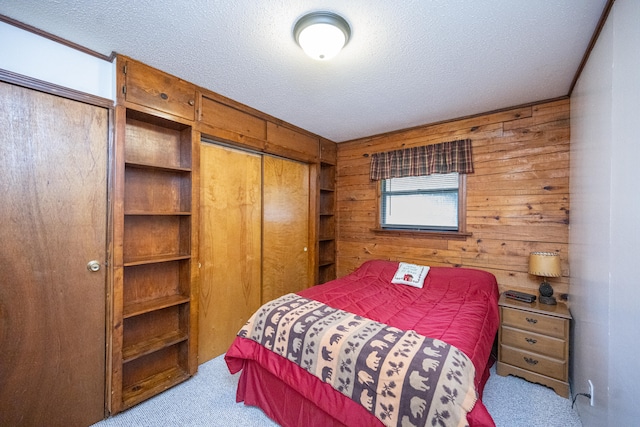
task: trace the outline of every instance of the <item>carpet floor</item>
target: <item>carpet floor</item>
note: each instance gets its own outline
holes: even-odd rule
[[[222,355],[201,365],[196,375],[191,379],[120,414],[97,423],[92,427],[147,427],[168,426],[203,427],[274,427],[278,425],[272,421],[259,409],[235,402],[235,393],[239,375],[230,376]],[[497,376],[493,367],[491,375],[485,387],[483,401],[496,423],[497,427],[582,427],[577,413],[571,407],[571,401],[559,396],[551,389],[512,376],[504,377]]]

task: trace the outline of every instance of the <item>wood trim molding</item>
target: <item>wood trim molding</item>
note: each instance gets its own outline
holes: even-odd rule
[[[467,231],[467,174],[459,174],[459,179],[458,216],[458,221],[459,229],[458,233],[466,236],[470,235]]]
[[[465,240],[473,235],[471,232],[444,232],[421,230],[410,230],[388,229],[375,228],[369,230],[375,233],[390,235],[401,237],[424,238],[432,239],[455,240]]]
[[[0,21],[4,22],[11,25],[45,38],[87,54],[112,63],[116,55],[115,51],[108,56],[92,50],[83,46],[52,34],[4,15],[0,14]]]
[[[604,26],[609,15],[612,9],[615,0],[608,0],[605,6],[602,14],[594,32],[590,41],[588,47],[576,72],[572,82],[569,90],[568,95],[570,97],[585,66]]]
[[[114,102],[110,99],[104,98],[58,85],[3,69],[0,69],[0,81],[16,85],[65,98],[93,105],[110,109],[114,107]]]

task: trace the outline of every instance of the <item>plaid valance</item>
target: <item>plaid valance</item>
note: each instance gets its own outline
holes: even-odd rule
[[[374,181],[398,177],[421,176],[437,173],[449,173],[456,172],[465,174],[474,172],[472,157],[472,147],[470,139],[453,141],[430,145],[410,148],[381,153],[376,153],[372,155],[370,171],[370,179]]]

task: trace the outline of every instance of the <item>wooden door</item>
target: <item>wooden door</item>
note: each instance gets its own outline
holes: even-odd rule
[[[310,269],[309,210],[309,165],[271,156],[264,156],[263,189],[264,204],[263,223],[263,280],[262,303],[291,292],[297,292],[310,286],[313,281],[313,274]]]
[[[105,399],[106,214],[108,113],[105,109],[6,84],[0,83],[0,241],[2,245],[0,266],[0,425],[86,426],[104,418]],[[98,272],[89,272],[86,263],[94,259],[102,266]]]
[[[200,247],[199,254],[201,265],[199,307],[199,363],[203,363],[225,352],[229,347],[238,331],[260,305],[261,261],[261,219],[262,215],[261,176],[261,156],[212,144],[202,144],[200,156],[201,196],[200,200],[201,212]]]

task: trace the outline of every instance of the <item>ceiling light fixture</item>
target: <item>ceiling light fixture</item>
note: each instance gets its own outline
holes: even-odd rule
[[[318,11],[309,13],[301,17],[296,23],[293,30],[293,35],[296,42],[304,51],[310,57],[317,60],[326,60],[330,59],[339,53],[342,48],[348,43],[350,37],[351,31],[349,24],[345,19],[335,13],[322,11]]]

